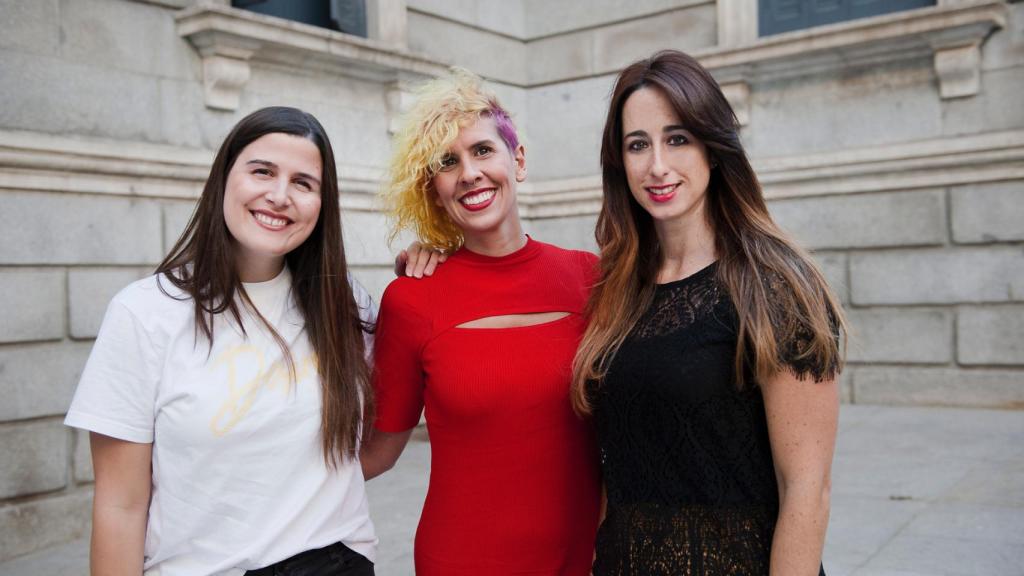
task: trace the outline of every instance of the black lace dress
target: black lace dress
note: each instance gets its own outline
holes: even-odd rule
[[[736,388],[734,370],[738,325],[735,309],[715,273],[717,266],[713,264],[687,278],[657,287],[655,298],[610,365],[606,380],[590,390],[607,494],[607,515],[598,533],[594,576],[681,576],[768,576],[772,537],[778,511],[778,495],[762,394],[757,386]],[[793,365],[795,372],[821,378],[811,367]],[[783,342],[779,349],[795,351],[799,342]]]

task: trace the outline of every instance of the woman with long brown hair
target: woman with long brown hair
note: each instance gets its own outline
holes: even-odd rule
[[[363,414],[372,401],[365,351],[375,310],[366,292],[348,276],[342,241],[334,154],[324,129],[312,115],[293,108],[275,107],[255,111],[237,124],[221,145],[191,221],[155,274],[127,286],[112,300],[65,422],[90,431],[95,478],[91,573],[180,576],[261,574],[302,575],[372,575],[375,540],[357,455]]]
[[[829,508],[830,469],[837,424],[838,394],[835,380],[842,363],[838,336],[845,328],[840,306],[810,258],[772,221],[756,177],[740,143],[736,117],[715,81],[692,57],[669,50],[626,67],[616,80],[603,137],[601,157],[604,201],[595,232],[601,256],[600,278],[588,302],[589,323],[574,364],[573,403],[578,412],[592,416],[598,433],[606,495],[606,514],[598,534],[594,575],[819,575]]]

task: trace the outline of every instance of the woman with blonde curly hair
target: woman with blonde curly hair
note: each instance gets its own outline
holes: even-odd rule
[[[572,360],[585,326],[583,312],[596,261],[595,256],[542,243],[525,236],[518,214],[516,188],[526,177],[525,151],[508,114],[472,73],[459,71],[424,86],[397,139],[386,199],[399,229],[411,228],[428,247],[449,251],[448,262],[427,279],[398,278],[384,291],[377,328],[374,383],[377,396],[375,430],[360,452],[365,477],[369,479],[389,469],[399,457],[424,409],[432,450],[431,479],[414,545],[417,575],[582,575],[589,574],[600,499],[598,462],[592,431],[572,411],[569,396]]]

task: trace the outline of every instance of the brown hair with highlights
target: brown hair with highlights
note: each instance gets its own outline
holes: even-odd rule
[[[662,254],[651,216],[635,201],[628,186],[623,159],[622,109],[629,96],[643,87],[658,90],[671,102],[684,127],[707,146],[709,161],[716,165],[707,189],[707,215],[715,240],[718,257],[717,274],[735,306],[740,321],[735,364],[737,383],[743,387],[747,374],[762,382],[785,369],[780,345],[799,331],[802,344],[794,359],[811,366],[815,379],[832,379],[842,367],[842,353],[837,335],[847,333],[840,304],[807,253],[797,246],[771,219],[758,181],[740,142],[738,120],[713,77],[694,58],[676,51],[664,51],[627,67],[618,76],[611,99],[602,142],[603,203],[595,233],[600,252],[600,280],[592,290],[587,310],[589,323],[574,361],[572,399],[574,407],[581,415],[590,413],[587,386],[599,385],[621,344],[652,301]]]

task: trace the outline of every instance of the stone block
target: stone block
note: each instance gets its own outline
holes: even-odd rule
[[[953,361],[953,329],[952,312],[945,310],[916,309],[852,309],[847,311],[851,327],[851,336],[848,345],[848,360],[852,362],[934,364],[945,364]]]
[[[590,74],[594,71],[593,51],[594,30],[576,32],[547,37],[531,41],[527,45],[527,54],[530,64],[528,69],[530,83],[547,83]]]
[[[568,249],[577,249],[597,253],[596,241],[594,237],[594,230],[596,222],[596,216],[580,216],[574,217],[529,220],[525,225],[526,231],[534,239]]]
[[[861,248],[899,246],[919,246],[943,244],[946,238],[946,222],[943,190],[926,190],[924,191],[782,199],[769,202],[770,213],[781,227],[795,236],[803,246],[812,249]]]
[[[190,200],[184,201],[164,202],[161,207],[163,228],[163,241],[161,254],[167,256],[184,231],[189,221],[196,206],[196,201]]]
[[[85,537],[21,556],[9,561],[0,563],[0,576],[24,576],[28,575],[39,576],[89,576],[90,548],[89,538]]]
[[[0,233],[0,264],[154,264],[160,261],[162,254],[160,227],[160,208],[157,201],[141,198],[102,197],[72,194],[11,192],[3,194],[10,220]]]
[[[308,106],[301,106],[321,120],[332,139],[332,145],[338,162],[350,166],[385,167],[390,159],[391,144],[388,131],[388,116],[384,111],[378,112],[368,110],[340,108],[331,102],[310,102]],[[343,177],[340,183],[342,195],[351,192]],[[374,97],[383,100],[383,90]],[[376,193],[377,189],[370,191]]]
[[[852,370],[845,368],[840,374],[838,381],[840,400],[841,403],[846,404],[853,404]]]
[[[1024,127],[1024,106],[1019,106],[1020,94],[1024,93],[1024,65],[1020,67],[983,71],[981,75],[981,88],[979,93],[969,98],[959,98],[942,101],[942,133],[948,135],[955,136]]]
[[[411,51],[428,55],[440,62],[462,66],[490,79],[522,85],[527,83],[525,44],[519,40],[480,29],[470,27],[419,12],[410,12],[408,23],[409,47]]]
[[[853,386],[855,403],[868,404],[935,406],[955,406],[985,408],[1024,408],[1024,370],[961,370],[950,368],[916,368],[895,367],[858,367],[853,370]]]
[[[59,343],[10,346],[0,347],[0,398],[4,399],[0,404],[0,422],[64,414],[69,406],[79,379],[91,349],[91,343],[77,343],[63,342]]]
[[[750,157],[777,157],[876,146],[932,138],[942,133],[942,110],[936,89],[932,59],[928,57],[883,66],[879,65],[855,69],[837,68],[797,77],[759,80],[751,86],[750,123],[743,132],[743,142]]]
[[[213,148],[218,146],[234,124],[241,118],[218,111],[213,111],[206,108],[200,75],[193,80],[183,80],[171,78],[158,78],[158,88],[159,108],[152,113],[158,118],[158,129],[161,135],[161,141],[168,144],[195,148],[202,147]],[[211,150],[210,159],[215,155]]]
[[[524,0],[523,5],[525,28],[532,37],[545,36],[583,28],[599,26],[660,12],[673,11],[693,5],[707,4],[707,0],[635,0],[628,2],[617,0],[561,0],[557,2],[546,0]]]
[[[1006,28],[995,31],[982,47],[982,70],[985,71],[1024,66],[1024,5],[1018,2],[1010,8],[1011,16],[1008,20]]]
[[[383,85],[379,82],[338,75],[321,73],[316,70],[309,70],[254,62],[254,74],[247,84],[245,90],[269,98],[276,98],[278,102],[289,102],[300,100],[329,103],[336,109],[341,108],[348,111],[359,111],[381,114],[386,112],[386,104],[383,98]],[[330,136],[340,138],[342,132],[329,131]],[[341,130],[345,131],[345,126],[338,126]],[[301,78],[302,82],[296,82],[297,78]]]
[[[846,253],[838,252],[815,252],[812,256],[819,267],[830,287],[838,298],[844,303],[849,303],[849,283],[847,270],[848,266],[848,257]]]
[[[0,109],[0,127],[66,135],[78,135],[134,141],[165,142],[160,114],[159,78],[98,65],[94,62],[78,64],[61,58],[6,51],[0,64],[3,80],[0,84],[0,98],[5,103]]]
[[[334,76],[277,65],[253,63],[252,77],[243,91],[241,108],[233,115],[219,114],[223,126],[213,133],[204,125],[209,114],[199,118],[197,127],[208,141],[203,145],[211,149],[217,148],[232,125],[244,115],[258,108],[273,105],[284,105],[298,107],[316,116],[332,139],[332,145],[338,162],[345,165],[384,166],[388,160],[390,148],[388,126],[390,117],[385,94],[389,86],[338,75]]]
[[[0,318],[4,319],[0,332],[0,343],[60,339],[65,335],[65,310],[64,305],[65,283],[65,272],[61,270],[0,269]],[[19,226],[18,222],[13,222],[15,229]]]
[[[607,95],[610,91],[615,76],[604,76],[530,89],[528,111],[530,140],[531,146],[526,155],[530,181],[537,182],[548,179],[560,179],[581,176],[590,176],[600,173],[599,157],[600,145],[607,109]]]
[[[717,17],[715,5],[708,3],[683,9],[660,13],[644,18],[611,24],[594,30],[594,70],[599,71],[617,71],[637,60],[648,57],[656,51],[666,48],[666,39],[671,38],[671,48],[691,52],[717,44]]]
[[[147,269],[123,268],[104,269],[83,268],[68,270],[68,307],[70,319],[70,337],[75,338],[95,338],[102,322],[108,304],[115,294],[127,285],[151,272]]]
[[[855,253],[850,255],[851,300],[858,305],[935,304],[1008,302],[1024,300],[1024,251],[1011,247],[904,250]]]
[[[0,48],[54,55],[60,51],[61,29],[59,0],[40,0],[29,2],[22,0],[0,0],[0,14],[4,14],[0,24]]]
[[[94,473],[91,455],[89,431],[78,429],[75,432],[75,445],[73,455],[73,475],[75,483],[85,483],[94,481]]]
[[[510,85],[493,82],[488,82],[487,86],[492,89],[502,105],[509,113],[517,130],[520,141],[526,148],[529,155],[532,148],[529,130],[528,105],[530,90]]]
[[[410,19],[416,11],[470,25],[482,26],[479,20],[479,4],[482,4],[477,0],[406,0],[407,5],[410,12]],[[517,14],[516,19],[521,20],[522,16]],[[493,31],[501,31],[499,28]]]
[[[0,508],[0,534],[5,535],[0,540],[0,561],[4,561],[39,550],[87,536],[91,523],[92,490],[81,490],[49,498],[37,499],[6,506]]]
[[[67,485],[68,439],[68,430],[58,419],[9,424],[0,427],[0,499],[34,494],[59,489]]]
[[[1024,306],[1020,305],[963,308],[958,311],[957,324],[957,359],[962,365],[1013,365],[1024,366]]]
[[[396,278],[394,271],[392,266],[352,266],[350,270],[355,279],[364,287],[371,296],[375,302],[379,305],[381,297],[388,284]]]
[[[481,27],[518,38],[523,38],[527,36],[527,31],[524,26],[525,18],[522,2],[509,2],[505,0],[478,0],[474,3],[476,7],[475,24]]]
[[[386,216],[380,213],[370,212],[342,211],[342,226],[347,260],[349,265],[393,266],[395,255],[412,241],[413,236],[407,232],[402,234],[389,244],[390,224]]]
[[[953,240],[958,243],[983,243],[1017,241],[1024,240],[1024,181],[1016,181],[982,184],[954,187],[950,195],[950,204]]]
[[[112,2],[100,0],[77,0],[62,5],[60,15],[62,38],[62,57],[68,61],[93,65],[101,61],[104,66],[146,75],[187,79],[201,78],[200,61],[197,53],[177,34],[173,13],[162,8],[137,2]]]

